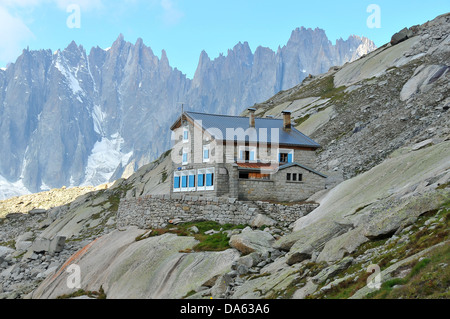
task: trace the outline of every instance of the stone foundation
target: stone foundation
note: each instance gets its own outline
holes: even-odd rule
[[[271,218],[280,225],[287,226],[302,217],[308,214],[320,205],[313,203],[298,204],[289,206],[285,205],[262,202],[249,202],[239,201],[233,198],[219,198],[215,197],[209,198],[176,194],[171,195],[151,195],[134,199],[126,199],[121,201],[118,211],[117,222],[117,226],[122,227],[132,225],[143,229],[164,227],[173,220],[177,220],[183,222],[187,222],[203,220],[215,221],[221,224],[250,224],[257,216],[261,214]]]

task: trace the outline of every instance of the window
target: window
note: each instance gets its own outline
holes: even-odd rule
[[[204,190],[205,182],[205,172],[204,170],[200,170],[199,169],[197,178],[198,184],[198,190]]]
[[[206,175],[206,187],[213,187],[214,185],[214,172],[208,172]]]
[[[214,183],[215,169],[213,168],[206,168],[204,169],[199,169],[197,172],[197,190],[200,191],[214,190]]]
[[[210,158],[210,147],[211,146],[207,145],[203,147],[203,162],[209,162]]]
[[[188,142],[189,140],[189,128],[185,127],[184,129],[183,127],[183,142]]]
[[[279,162],[282,163],[293,163],[294,157],[294,151],[292,150],[286,150],[280,149],[278,152],[279,156],[278,154]]]
[[[196,191],[196,180],[195,171],[189,171],[188,184],[189,191]]]
[[[182,161],[182,165],[187,165],[188,163],[188,153],[187,149],[184,149],[183,147]]]
[[[174,190],[175,192],[179,192],[180,190],[180,175],[179,175],[176,173],[174,173]]]
[[[286,178],[287,181],[298,182],[302,182],[303,180],[303,175],[298,173],[287,173]]]
[[[247,172],[239,172],[239,178],[242,179],[249,179],[249,173]]]
[[[257,160],[256,157],[256,151],[257,151],[256,147],[240,147],[239,150],[239,160],[242,162],[253,162]]]
[[[182,183],[181,188],[187,188],[187,178],[189,178],[185,175],[183,175],[181,181],[182,179],[181,185]]]

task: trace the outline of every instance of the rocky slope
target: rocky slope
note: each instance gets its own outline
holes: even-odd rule
[[[450,22],[450,13],[419,26],[410,28],[401,42],[395,41],[354,62],[307,80],[292,89],[279,93],[266,102],[256,106],[260,115],[278,115],[283,108],[292,110],[298,128],[312,135],[323,147],[318,156],[319,166],[330,175],[327,188],[308,199],[320,203],[319,207],[287,228],[277,225],[258,229],[245,225],[229,230],[226,225],[210,226],[213,231],[205,233],[204,225],[190,225],[186,232],[181,224],[160,229],[117,228],[116,222],[118,205],[121,199],[166,192],[170,186],[170,157],[168,152],[156,161],[144,167],[126,179],[121,179],[108,189],[85,194],[69,204],[51,209],[43,214],[14,214],[2,220],[0,226],[0,280],[4,298],[53,298],[63,296],[67,298],[83,295],[113,298],[436,298],[449,298],[450,275],[449,268],[450,165],[449,114],[448,110],[450,38],[447,32]],[[67,286],[68,266],[78,264],[83,274],[79,292]],[[199,250],[195,248],[199,241],[215,238],[227,239],[222,251]],[[368,283],[377,283],[372,269],[380,270],[380,289],[369,288]],[[62,236],[66,239],[63,249],[52,243]],[[45,250],[41,247],[43,239],[52,239]]]
[[[158,57],[139,38],[135,44],[125,41],[121,34],[107,51],[97,47],[89,51],[73,42],[66,49],[53,52],[49,50],[34,51],[24,50],[22,55],[5,70],[0,70],[0,186],[0,199],[31,192],[37,192],[65,186],[96,185],[112,181],[124,175],[127,177],[137,169],[153,160],[170,147],[170,126],[181,111],[180,101],[191,110],[237,115],[244,107],[263,101],[279,91],[297,84],[309,74],[320,74],[333,65],[339,65],[352,60],[376,48],[370,40],[353,36],[346,40],[338,40],[334,46],[327,38],[323,30],[301,29],[294,30],[288,43],[276,52],[259,46],[253,54],[247,43],[239,43],[224,55],[212,60],[202,51],[194,79],[189,79],[181,72],[170,65],[165,51]]]

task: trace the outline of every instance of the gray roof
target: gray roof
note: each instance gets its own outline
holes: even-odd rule
[[[250,128],[248,117],[236,116],[219,115],[200,113],[187,111],[184,114],[194,121],[201,121],[202,128],[219,140],[233,140],[239,142],[244,142],[276,143],[276,133],[279,135],[278,144],[289,146],[299,146],[315,148],[320,148],[319,144],[293,127],[289,130],[283,130],[283,119],[261,118],[255,118],[255,129]],[[239,131],[235,129],[242,129],[241,132],[245,132],[248,134],[231,134]],[[227,135],[227,128],[229,133]],[[267,129],[261,131],[260,129]]]

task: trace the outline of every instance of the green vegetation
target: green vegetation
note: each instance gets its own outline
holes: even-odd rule
[[[360,246],[351,256],[355,258],[364,254],[369,250],[376,250],[379,252],[371,256],[369,263],[379,265],[381,270],[385,270],[397,260],[403,260],[439,243],[449,240],[450,206],[450,201],[445,201],[439,209],[430,211],[419,217],[417,221],[403,232],[394,240],[386,238],[368,242]],[[402,266],[393,274],[394,278],[383,283],[381,289],[368,295],[366,298],[450,298],[450,293],[447,289],[450,285],[450,271],[448,266],[450,262],[450,245],[437,248],[427,254],[425,258]],[[314,295],[308,298],[345,299],[350,297],[367,284],[367,279],[370,275],[366,270],[366,260],[352,265],[335,276],[333,280],[347,276],[349,277],[330,289]],[[404,278],[399,278],[400,272],[410,270]],[[327,283],[323,283],[318,289],[322,288]]]
[[[161,183],[163,183],[167,180],[168,176],[168,174],[166,170],[165,170],[162,172]]]
[[[436,249],[429,253],[429,257],[421,260],[415,263],[410,272],[405,278],[394,278],[383,283],[380,290],[373,292],[367,296],[367,298],[380,299],[414,299],[418,298],[423,299],[429,298],[438,299],[442,298],[447,299],[450,297],[450,292],[447,290],[450,285],[450,269],[448,266],[450,262],[450,246],[447,245]]]
[[[291,101],[302,99],[310,97],[320,97],[323,99],[329,98],[334,100],[341,99],[345,95],[345,91],[346,87],[342,86],[337,88],[334,85],[334,77],[335,76],[331,75],[320,79],[317,79],[312,81],[306,85],[301,87],[298,91],[291,95],[289,99]]]
[[[299,118],[294,121],[295,123],[295,127],[297,127],[309,119],[311,115],[309,114],[308,114],[304,116]]]
[[[86,291],[82,289],[80,289],[73,293],[69,294],[65,294],[61,296],[57,297],[57,299],[69,299],[83,296],[87,296],[91,298],[100,299],[106,299],[107,296],[106,295],[104,291],[102,285],[97,293],[97,291]]]
[[[204,251],[222,251],[230,248],[229,243],[229,239],[225,231],[236,229],[244,229],[247,225],[238,225],[228,224],[222,225],[216,222],[210,221],[200,221],[198,222],[192,222],[175,225],[170,225],[165,228],[154,229],[153,228],[149,236],[144,235],[144,237],[140,236],[135,239],[138,241],[150,237],[159,236],[167,233],[171,233],[180,236],[191,236],[200,242],[191,250],[195,252]],[[204,233],[210,230],[213,230],[219,233],[209,235]],[[193,232],[192,229],[194,226],[198,229],[197,233]],[[192,252],[190,251],[182,251],[185,252]]]
[[[291,299],[295,292],[306,284],[308,277],[313,277],[320,273],[327,265],[325,262],[317,263],[313,262],[309,262],[304,266],[300,269],[294,273],[295,278],[291,282],[286,288],[285,290],[277,290],[268,295],[266,299],[276,299],[280,298],[285,299]]]
[[[15,246],[16,243],[15,240],[9,240],[11,241],[1,242],[0,241],[0,246],[12,248],[12,249],[16,249]]]
[[[181,299],[185,299],[197,293],[196,292],[195,290],[194,290],[190,290],[192,291],[189,291],[186,295],[181,298]]]

